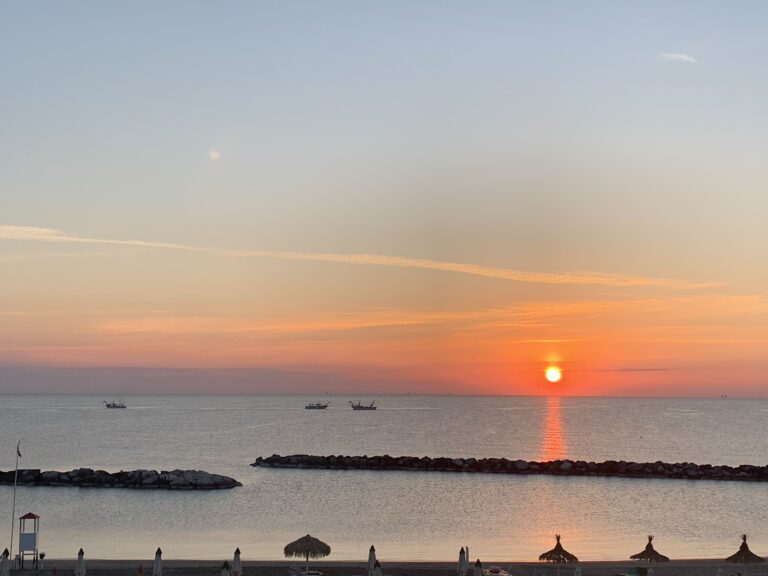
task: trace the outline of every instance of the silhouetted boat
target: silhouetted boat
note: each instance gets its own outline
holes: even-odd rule
[[[305,405],[305,409],[309,409],[320,410],[327,409],[329,405],[329,403],[323,403],[319,401],[315,402],[312,402]]]
[[[111,409],[124,409],[126,408],[126,404],[122,402],[111,402],[103,401],[104,404],[106,408]]]
[[[351,401],[348,402],[350,406],[351,406],[353,410],[376,410],[375,401],[373,401],[369,404],[365,405],[359,400],[356,404]]]

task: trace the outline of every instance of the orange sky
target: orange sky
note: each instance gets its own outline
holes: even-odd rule
[[[345,391],[509,394],[764,395],[768,393],[768,129],[765,31],[760,10],[637,4],[458,3],[417,9],[406,3],[308,3],[300,9],[277,2],[175,9],[57,8],[20,2],[6,8],[10,26],[0,37],[2,92],[3,125],[0,131],[0,390],[68,390],[78,388],[71,368],[93,368],[106,388],[129,367],[155,369],[167,391],[190,389],[190,370],[247,370],[225,386],[211,383],[210,391]],[[542,378],[547,364],[561,365],[565,378],[553,386]],[[44,382],[8,375],[46,368]]]

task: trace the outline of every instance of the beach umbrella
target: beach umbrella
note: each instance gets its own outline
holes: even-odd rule
[[[242,569],[240,555],[241,553],[239,547],[235,549],[234,557],[232,567],[232,576],[242,576]]]
[[[649,562],[669,562],[670,560],[668,557],[661,554],[656,551],[652,543],[653,539],[653,535],[648,535],[648,542],[644,550],[637,554],[630,556],[631,559],[636,560],[644,560]]]
[[[230,567],[227,561],[225,561],[222,566],[221,575],[222,576],[231,576]]]
[[[375,548],[373,545],[370,546],[367,567],[367,576],[373,576],[374,570],[375,565],[377,561],[376,557]]]
[[[742,536],[742,542],[737,552],[731,556],[725,559],[726,562],[744,565],[748,564],[763,563],[765,559],[753,553],[749,548],[746,541],[748,536],[744,533]],[[746,572],[746,565],[745,567],[745,574]]]
[[[539,556],[539,561],[548,562],[557,564],[557,574],[559,575],[560,564],[578,563],[578,558],[564,549],[560,542],[560,535],[556,533],[556,544],[554,548],[544,553]]]
[[[458,563],[457,576],[467,576],[467,565],[465,549],[462,547],[460,550]]]
[[[382,576],[382,571],[381,566],[378,560],[376,560],[374,565],[373,576]]]
[[[319,540],[309,535],[303,537],[285,546],[283,554],[287,557],[301,557],[306,559],[306,571],[308,574],[309,559],[323,558],[329,556],[331,552],[330,546]]]
[[[156,551],[155,558],[154,557],[152,576],[162,576],[162,550],[158,547]]]
[[[9,563],[9,552],[7,547],[2,554],[2,556],[0,559],[0,576],[9,576],[10,572]]]
[[[77,556],[77,560],[74,571],[74,576],[86,576],[86,571],[84,557],[84,552],[81,547]]]
[[[748,536],[745,533],[742,537],[742,543],[736,553],[726,559],[725,561],[731,563],[740,564],[761,563],[765,562],[763,558],[753,553],[749,548],[746,541]]]
[[[473,576],[483,576],[482,569],[482,564],[481,562],[478,558],[474,566]]]

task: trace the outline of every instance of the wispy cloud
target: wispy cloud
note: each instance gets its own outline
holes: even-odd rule
[[[660,53],[660,58],[665,61],[685,63],[696,63],[699,61],[694,57],[684,53],[665,53]]]
[[[11,225],[0,225],[0,240],[4,240],[111,245],[184,251],[235,257],[250,257],[323,262],[356,265],[382,266],[450,272],[516,282],[561,285],[596,285],[614,287],[654,287],[679,290],[701,289],[720,285],[720,283],[695,283],[684,280],[589,272],[566,272],[560,273],[527,271],[507,268],[482,266],[475,264],[396,256],[359,253],[332,253],[232,250],[153,241],[105,239],[73,236],[54,229]]]

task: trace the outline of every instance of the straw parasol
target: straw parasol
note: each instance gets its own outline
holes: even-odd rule
[[[473,576],[483,576],[482,568],[482,564],[479,558],[478,558],[474,566]]]
[[[556,533],[556,544],[554,548],[544,553],[539,556],[539,561],[554,563],[558,565],[557,570],[558,576],[559,576],[560,564],[578,563],[578,558],[564,549],[560,542],[560,535]]]
[[[234,553],[232,568],[232,576],[242,576],[242,568],[240,556],[241,554],[239,547],[237,547]]]
[[[9,556],[10,554],[7,547],[2,554],[0,561],[0,576],[9,576],[10,572],[9,563]]]
[[[765,559],[753,553],[749,548],[746,541],[748,536],[745,533],[742,537],[742,542],[737,552],[731,556],[725,559],[726,562],[738,564],[744,564],[763,563]]]
[[[230,567],[227,561],[225,561],[222,566],[221,575],[222,576],[231,576]]]
[[[283,554],[287,557],[301,557],[306,559],[306,571],[308,574],[309,562],[310,558],[314,559],[328,557],[331,552],[330,546],[319,540],[309,535],[303,537],[285,546]]]
[[[652,543],[653,539],[653,535],[648,535],[648,542],[644,550],[637,554],[630,556],[630,559],[637,560],[644,560],[649,562],[669,562],[670,560],[668,557],[661,554],[656,551]]]
[[[82,548],[80,548],[77,557],[77,561],[74,570],[74,576],[86,576],[86,572],[84,558],[84,552]]]
[[[158,547],[156,551],[155,558],[154,557],[152,576],[162,576],[163,571],[162,568],[162,550]]]
[[[369,550],[369,554],[367,568],[367,576],[373,576],[375,564],[377,562],[375,548],[372,544]]]
[[[373,576],[382,576],[382,569],[380,564],[378,560],[376,560],[374,565]]]

